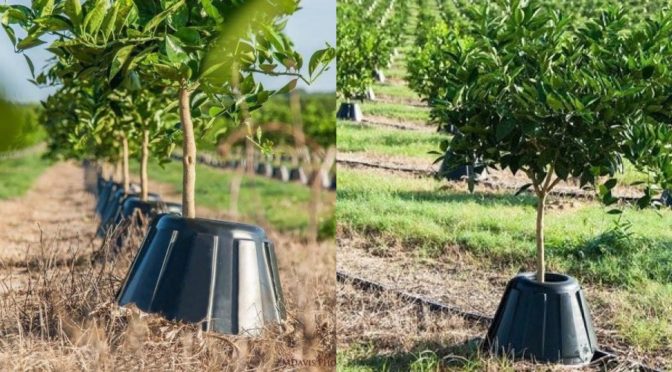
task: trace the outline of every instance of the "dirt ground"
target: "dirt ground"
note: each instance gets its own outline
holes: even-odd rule
[[[480,267],[477,260],[456,248],[446,247],[447,252],[438,259],[427,260],[401,247],[389,247],[383,251],[376,250],[376,241],[370,237],[366,238],[352,231],[345,231],[340,228],[337,252],[337,270],[373,281],[395,289],[441,302],[458,308],[463,311],[479,313],[490,317],[494,316],[500,298],[509,279],[516,274],[515,270],[490,270]],[[381,319],[372,324],[371,319],[381,318],[380,310],[364,314],[359,305],[349,305],[371,294],[339,282],[338,291],[339,303],[338,322],[339,350],[355,342],[359,343],[365,340],[381,347],[381,353],[404,350],[409,353],[414,350],[413,345],[434,345],[445,351],[445,345],[462,346],[474,337],[483,337],[486,328],[478,324],[455,320],[452,315],[445,319],[445,315],[425,314],[421,317],[408,317],[411,305],[400,303],[398,299],[386,295],[376,306],[389,312],[386,316],[403,322],[393,322],[395,327],[414,327],[404,322],[413,322],[414,326],[424,330],[425,324],[438,316],[442,318],[437,324],[440,329],[426,328],[425,335],[419,338],[404,332],[391,332]],[[585,296],[591,300],[591,312],[600,346],[625,357],[640,361],[652,366],[669,367],[672,362],[667,355],[671,350],[655,353],[639,353],[624,342],[617,329],[611,327],[609,321],[619,310],[611,300],[616,294],[608,290],[584,285]],[[370,335],[386,335],[397,340],[392,341],[382,338],[371,339]],[[436,343],[437,337],[450,338],[449,342]],[[354,330],[365,330],[363,338],[359,338]],[[495,358],[490,358],[492,363],[503,362]]]
[[[133,308],[121,309],[114,302],[115,295],[141,241],[141,233],[130,239],[121,254],[113,257],[104,241],[94,237],[98,221],[94,213],[95,198],[85,191],[83,169],[74,163],[57,163],[46,171],[23,197],[0,202],[0,210],[7,216],[0,225],[0,263],[0,370],[96,370],[109,371],[138,370],[219,370],[231,371],[254,370],[297,370],[309,364],[315,370],[331,370],[335,362],[335,243],[329,242],[310,247],[294,238],[266,230],[275,245],[288,316],[282,325],[269,327],[259,338],[228,336],[204,332],[192,325],[174,323],[138,311]],[[179,196],[170,186],[152,183],[151,188],[168,200],[179,201]],[[212,218],[222,214],[218,211],[198,210],[200,216]]]

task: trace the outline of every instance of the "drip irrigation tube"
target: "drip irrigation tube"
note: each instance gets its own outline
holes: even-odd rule
[[[460,309],[437,301],[396,289],[388,287],[383,284],[337,270],[337,281],[343,283],[349,283],[360,290],[381,293],[389,293],[408,303],[427,307],[430,311],[450,314],[455,315],[472,322],[485,325],[489,325],[493,318],[484,314],[466,311]],[[598,365],[606,365],[611,362],[617,361],[618,355],[612,352],[604,350],[597,350],[594,354],[591,364]],[[638,371],[643,372],[662,372],[662,370],[651,367],[630,359],[621,358],[621,360],[626,362]]]
[[[347,166],[356,167],[358,166],[372,168],[409,173],[421,176],[433,177],[438,173],[435,171],[418,168],[395,166],[386,165],[355,160],[337,159],[336,162]],[[549,195],[558,197],[569,198],[596,199],[595,195],[589,192],[577,190],[552,190]],[[522,185],[515,185],[503,182],[483,180],[484,181],[476,181],[477,185],[495,188],[501,188],[513,191],[517,191]],[[632,196],[614,196],[621,202],[631,203],[636,202],[639,198]],[[525,193],[533,193],[533,191],[528,189]]]

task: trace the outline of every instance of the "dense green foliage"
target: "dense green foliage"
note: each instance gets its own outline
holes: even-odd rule
[[[35,83],[61,85],[60,91],[45,104],[44,120],[49,130],[52,152],[67,157],[94,157],[115,161],[122,143],[124,165],[128,163],[128,153],[139,147],[145,160],[151,148],[162,159],[167,159],[176,140],[182,139],[185,186],[183,206],[186,217],[195,217],[194,200],[195,169],[193,160],[196,156],[195,133],[205,133],[218,118],[225,117],[239,124],[248,122],[249,113],[261,107],[272,95],[291,92],[300,78],[309,84],[325,70],[336,52],[330,47],[316,51],[310,58],[306,77],[300,72],[305,62],[283,31],[288,17],[299,9],[298,0],[207,1],[203,0],[145,1],[122,0],[118,1],[42,0],[33,1],[30,8],[22,5],[1,5],[2,24],[16,50],[23,51],[44,43],[41,38],[48,35],[57,39],[46,49],[53,55],[53,64],[36,75],[32,61],[26,56]],[[290,77],[283,89],[269,90],[256,80],[259,75]],[[11,26],[19,25],[28,35],[19,39]],[[261,131],[253,138],[261,145]]]
[[[334,93],[317,93],[297,92],[299,96],[300,113],[296,114],[292,111],[290,94],[277,95],[270,98],[264,106],[251,114],[251,121],[256,125],[262,126],[262,132],[264,124],[277,123],[287,127],[287,132],[263,132],[264,139],[275,145],[294,145],[294,137],[289,133],[296,120],[301,120],[303,131],[306,137],[325,148],[336,143],[336,131],[335,122],[333,118],[335,109],[336,101]],[[213,123],[213,129],[199,140],[199,148],[214,150],[217,143],[224,140],[233,133],[238,125],[230,120],[222,119]]]
[[[367,89],[371,84],[374,71],[387,65],[390,61],[394,48],[400,45],[404,23],[408,15],[408,2],[393,0],[375,0],[356,1],[339,1],[337,7],[337,38],[339,42],[337,53],[337,90],[339,97],[347,100],[363,97]]]
[[[44,139],[44,132],[38,122],[39,107],[31,104],[23,104],[6,101],[0,98],[0,152],[12,151],[28,147],[35,144]]]

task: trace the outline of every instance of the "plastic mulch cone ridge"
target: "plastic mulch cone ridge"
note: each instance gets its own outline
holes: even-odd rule
[[[203,329],[228,334],[257,335],[266,324],[281,322],[285,314],[276,258],[273,245],[267,238],[264,230],[256,226],[223,221],[186,218],[171,214],[163,214],[156,217],[151,223],[144,241],[118,295],[118,305],[134,304],[143,311],[160,314],[168,319],[202,324]]]
[[[536,282],[534,273],[524,273],[516,276],[508,284],[487,335],[486,346],[495,352],[545,363],[559,363],[572,365],[589,363],[598,347],[589,309],[578,281],[571,276],[553,273],[546,274],[544,283]]]

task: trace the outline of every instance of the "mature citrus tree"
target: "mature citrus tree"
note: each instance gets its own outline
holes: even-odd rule
[[[545,277],[544,240],[544,211],[547,197],[558,183],[571,177],[580,179],[581,186],[594,185],[604,176],[609,179],[598,188],[605,203],[615,202],[610,190],[617,184],[613,176],[621,170],[624,156],[638,165],[653,169],[662,164],[642,161],[652,158],[669,145],[664,143],[672,109],[670,94],[672,79],[668,66],[672,63],[672,27],[670,14],[662,14],[642,22],[632,21],[626,11],[615,9],[602,12],[598,17],[577,20],[536,1],[522,2],[511,0],[497,5],[485,5],[470,14],[478,25],[466,35],[451,35],[455,40],[441,55],[447,59],[441,72],[444,84],[437,107],[445,120],[442,125],[455,125],[462,135],[453,137],[443,148],[456,164],[470,164],[478,159],[490,166],[525,173],[531,182],[523,188],[532,188],[538,199],[536,224],[537,280],[543,282]],[[651,199],[651,188],[647,187],[640,203],[644,207]],[[663,168],[670,172],[668,163]]]

